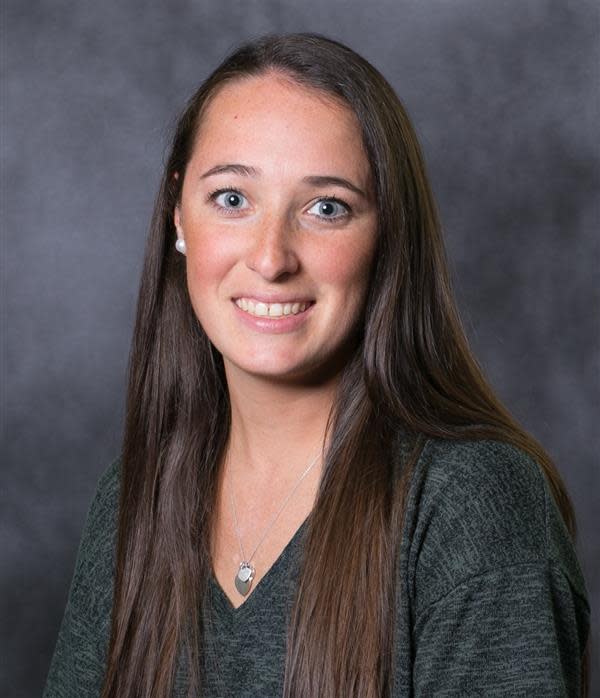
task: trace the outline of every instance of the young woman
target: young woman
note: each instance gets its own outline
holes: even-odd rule
[[[415,134],[393,89],[371,65],[344,45],[314,33],[263,37],[232,53],[199,88],[179,120],[155,209],[142,278],[130,366],[126,427],[122,454],[103,474],[86,522],[67,605],[44,696],[222,696],[355,697],[457,695],[577,696],[584,687],[589,614],[585,585],[574,550],[574,513],[560,476],[542,447],[516,423],[491,390],[469,349],[455,309],[435,207]]]

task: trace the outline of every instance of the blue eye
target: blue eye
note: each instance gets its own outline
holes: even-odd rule
[[[335,197],[325,197],[316,202],[309,210],[311,213],[316,207],[317,209],[315,215],[326,222],[335,222],[349,215],[351,210],[350,208],[346,203]]]
[[[209,194],[209,200],[212,201],[217,208],[222,209],[227,213],[244,209],[243,202],[245,198],[242,193],[235,189],[220,189]]]

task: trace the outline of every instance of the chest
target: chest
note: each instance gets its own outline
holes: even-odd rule
[[[236,499],[235,514],[229,493],[219,496],[212,533],[211,555],[213,576],[233,608],[238,608],[245,603],[281,558],[312,510],[316,496],[317,480],[298,489],[282,508],[289,491],[271,490],[260,496],[257,492],[242,501]],[[242,594],[236,586],[235,581],[242,561],[249,562],[254,571],[246,595]]]

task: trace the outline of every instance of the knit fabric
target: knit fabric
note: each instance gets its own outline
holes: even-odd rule
[[[524,696],[530,697],[580,696],[580,662],[588,635],[590,610],[582,572],[573,546],[539,465],[520,449],[498,441],[452,441],[429,438],[413,471],[397,571],[393,696]],[[204,668],[206,684],[203,696],[244,698],[282,695],[286,628],[297,583],[305,520],[285,549],[239,608],[235,609],[213,576],[210,580],[209,592],[203,613],[206,630]],[[118,458],[102,473],[84,527],[67,602],[45,688],[44,698],[99,697],[106,663],[113,589],[120,467]],[[178,664],[173,695],[184,698],[188,689],[185,663]]]

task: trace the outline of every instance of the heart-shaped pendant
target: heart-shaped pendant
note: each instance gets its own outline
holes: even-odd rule
[[[235,586],[239,593],[245,596],[249,592],[251,584],[255,574],[255,568],[251,566],[248,562],[242,561],[235,578]]]

